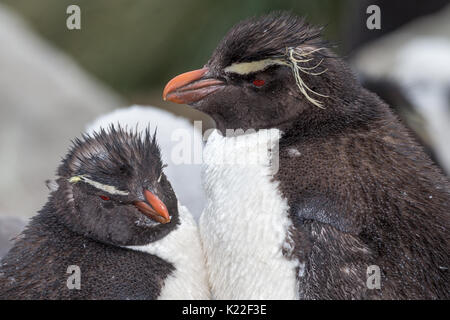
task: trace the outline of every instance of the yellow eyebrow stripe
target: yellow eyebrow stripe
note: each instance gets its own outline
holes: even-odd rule
[[[112,195],[122,195],[124,196],[129,194],[129,192],[118,190],[116,187],[104,184],[101,183],[93,180],[83,175],[78,175],[80,176],[74,176],[69,179],[69,182],[74,184],[80,181],[82,181],[88,184],[89,184],[97,189],[104,191]]]
[[[282,59],[263,59],[263,60],[248,62],[234,63],[224,69],[225,73],[234,73],[243,75],[261,71],[267,68],[272,65],[290,65]]]
[[[72,177],[68,180],[69,182],[74,184],[82,180],[81,176],[74,176]]]

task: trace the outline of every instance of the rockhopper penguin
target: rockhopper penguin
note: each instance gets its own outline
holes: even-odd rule
[[[112,126],[91,135],[83,135],[83,139],[76,139],[72,148],[58,169],[57,189],[50,194],[48,202],[17,239],[13,247],[0,263],[0,299],[209,299],[209,291],[203,253],[196,224],[187,209],[179,204],[170,184],[163,172],[163,165],[155,136],[150,134],[148,129],[142,134]],[[78,269],[80,287],[68,286],[69,278],[74,267]]]
[[[345,63],[334,54],[320,38],[320,30],[306,23],[302,18],[286,13],[276,13],[242,22],[232,28],[215,50],[211,58],[203,68],[177,76],[166,85],[163,96],[167,100],[188,104],[208,114],[215,120],[218,130],[211,134],[204,151],[204,183],[208,202],[200,220],[200,231],[207,257],[207,265],[213,295],[219,299],[449,299],[449,241],[450,190],[449,181],[430,160],[398,119],[377,96],[362,88]],[[242,129],[238,135],[230,135],[226,129]]]

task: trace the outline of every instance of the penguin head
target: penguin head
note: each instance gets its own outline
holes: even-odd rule
[[[112,126],[106,129],[75,140],[71,149],[59,168],[58,189],[52,193],[57,211],[64,223],[76,232],[100,241],[118,246],[133,245],[144,245],[163,237],[176,227],[179,222],[176,196],[163,171],[164,166],[161,159],[160,150],[156,141],[155,134],[151,135],[148,129],[143,134]]]
[[[282,128],[286,124],[302,116],[313,118],[334,110],[334,104],[343,96],[342,85],[348,83],[348,76],[352,74],[341,61],[328,49],[326,44],[320,37],[321,29],[311,26],[301,18],[288,13],[274,13],[262,17],[245,20],[234,26],[218,45],[207,64],[201,69],[182,74],[170,80],[163,91],[163,98],[172,102],[188,104],[212,117],[215,121],[218,129],[256,129],[278,127]]]

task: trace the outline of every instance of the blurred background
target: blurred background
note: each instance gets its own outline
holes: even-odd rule
[[[188,128],[193,120],[203,120],[203,130],[212,126],[211,120],[187,107],[162,101],[161,94],[166,82],[179,73],[200,67],[207,61],[214,48],[230,27],[242,19],[276,10],[288,10],[306,17],[309,22],[325,26],[324,36],[336,46],[335,51],[348,61],[364,85],[382,97],[414,132],[429,154],[446,174],[450,173],[450,48],[450,6],[447,0],[410,1],[294,0],[238,0],[225,1],[195,0],[190,1],[162,0],[71,0],[0,0],[0,257],[8,247],[8,240],[22,228],[27,219],[34,214],[45,204],[48,192],[44,181],[53,178],[56,168],[70,145],[70,141],[97,120],[113,111],[134,104],[153,105],[147,109],[134,109],[133,116],[169,128],[181,126]],[[180,199],[198,217],[204,201],[200,192],[196,197],[195,189],[200,185],[199,170],[196,166],[188,176],[182,174],[187,168],[173,169],[169,176]],[[367,6],[377,4],[381,10],[381,30],[369,30],[366,26]],[[68,30],[66,8],[74,3],[81,8],[81,30]],[[170,148],[168,138],[159,136],[164,148]],[[115,117],[125,117],[122,109]]]

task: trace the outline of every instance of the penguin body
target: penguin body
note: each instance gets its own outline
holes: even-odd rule
[[[338,135],[333,138],[305,140],[276,129],[261,129],[254,133],[233,137],[225,137],[218,131],[212,133],[205,146],[203,176],[207,198],[207,203],[199,224],[209,272],[212,294],[219,299],[436,299],[448,296],[448,238],[446,233],[448,197],[448,187],[440,172],[425,156],[417,163],[420,148],[396,122],[391,114],[392,120],[375,125],[372,132],[366,134]],[[383,289],[372,289],[367,283],[371,265],[381,269],[380,280]],[[376,158],[391,148],[397,151],[394,159]],[[398,176],[386,175],[385,161],[391,161],[391,168]],[[355,156],[348,156],[347,162],[339,159],[349,151]],[[405,172],[416,172],[415,179],[406,174],[402,177]],[[401,131],[403,136],[391,139]],[[367,149],[368,142],[375,149]]]
[[[449,251],[448,229],[450,208],[450,188],[448,180],[434,164],[386,105],[378,102],[378,96],[363,90],[361,96],[378,116],[362,125],[355,123],[346,126],[335,121],[336,128],[323,136],[298,133],[310,130],[298,127],[285,131],[280,141],[279,170],[273,178],[280,182],[279,189],[289,204],[290,217],[295,227],[295,254],[300,264],[306,264],[306,272],[298,278],[300,298],[315,299],[440,299],[448,297],[449,291],[448,279]],[[379,270],[379,288],[370,285],[374,268]]]
[[[1,260],[0,295],[1,299],[96,299],[157,299],[161,293],[165,279],[176,269],[173,265],[157,256],[114,246],[103,244],[73,232],[60,223],[54,214],[54,209],[46,207],[29,225],[6,256]],[[67,287],[71,276],[70,266],[78,266],[80,271],[80,289]]]
[[[334,54],[321,39],[319,29],[288,13],[276,13],[240,22],[234,26],[219,44],[208,63],[201,69],[187,72],[169,81],[164,90],[163,97],[174,102],[188,104],[212,117],[223,138],[213,135],[205,148],[204,178],[207,204],[199,224],[204,243],[213,296],[228,298],[327,299],[445,299],[449,297],[448,267],[449,261],[450,184],[447,177],[436,167],[386,104],[362,87],[345,63]],[[263,150],[254,135],[268,130],[280,138],[263,144]],[[240,147],[238,142],[246,139],[250,145]],[[209,161],[220,154],[223,161]]]
[[[0,298],[5,299],[209,299],[209,291],[203,253],[196,224],[187,209],[177,203],[176,197],[164,174],[158,147],[148,132],[140,134],[110,127],[108,132],[104,130],[76,141],[74,146],[64,160],[58,171],[57,189],[51,193],[48,202],[17,239],[13,247],[1,261],[0,270]]]

